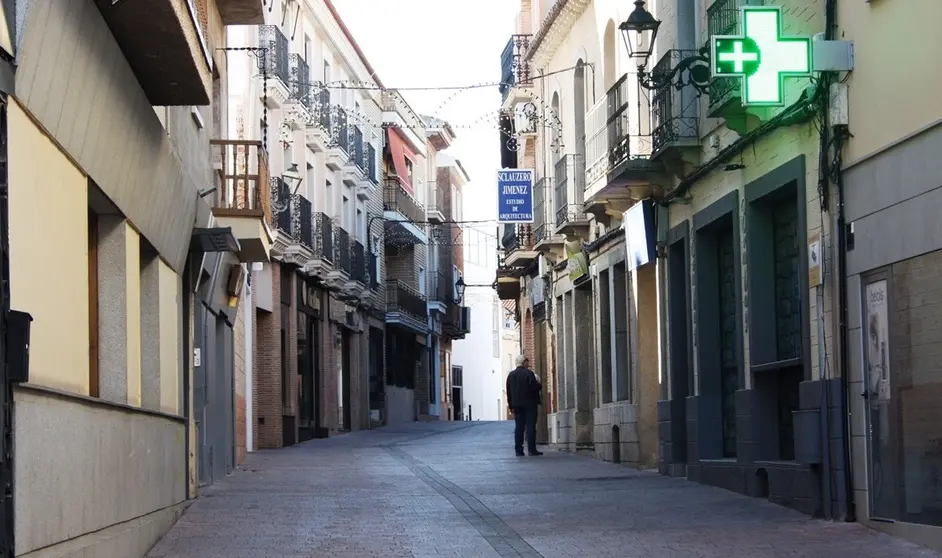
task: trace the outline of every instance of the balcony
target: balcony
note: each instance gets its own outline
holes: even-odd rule
[[[645,96],[634,79],[625,74],[606,93],[605,97],[587,112],[587,138],[586,150],[587,162],[585,199],[588,210],[599,216],[609,211],[618,214],[631,206],[632,200],[641,199],[650,196],[651,182],[663,180],[663,164],[651,162],[652,142],[647,111],[642,106]]]
[[[387,244],[428,244],[427,234],[424,229],[425,215],[424,207],[408,192],[405,186],[398,177],[393,176],[386,179],[383,188],[385,231],[384,239]]]
[[[585,159],[580,154],[569,154],[561,157],[555,164],[555,234],[567,236],[576,235],[587,239],[589,226],[587,218],[583,210],[583,197],[585,182]]]
[[[346,149],[347,159],[343,166],[342,177],[343,182],[349,186],[355,188],[365,181],[366,177],[364,161],[364,135],[362,130],[358,125],[348,128]],[[359,197],[361,192],[357,192]]]
[[[506,267],[498,267],[496,277],[496,288],[499,300],[518,300],[522,293],[520,274],[517,270],[510,269]]]
[[[262,93],[269,108],[278,108],[282,106],[288,101],[291,91],[289,87],[291,80],[289,56],[289,40],[276,25],[261,25],[259,29],[259,47],[268,49],[259,56],[259,68],[262,73],[263,84]]]
[[[245,262],[269,262],[273,238],[267,223],[272,220],[272,213],[269,183],[267,154],[260,141],[244,140],[212,140],[215,191],[212,200],[213,213],[219,226],[231,228],[233,235],[238,239],[241,249],[238,257]]]
[[[351,243],[353,279],[364,286],[369,285],[368,259],[365,246],[360,242],[355,240]]]
[[[311,233],[312,237],[311,256],[303,266],[303,272],[310,276],[325,279],[333,269],[334,253],[334,245],[333,224],[328,216],[323,213],[314,213],[311,217]]]
[[[446,274],[440,270],[434,272],[430,275],[429,286],[429,290],[430,296],[428,302],[429,308],[442,314],[446,312],[448,303],[451,299],[450,292],[453,286],[449,284]]]
[[[708,117],[722,117],[736,115],[740,115],[744,112],[740,102],[741,78],[715,78],[711,81],[708,91],[709,98],[708,111]],[[740,31],[740,9],[742,5],[757,4],[763,3],[752,0],[716,0],[707,9],[707,20],[708,36],[721,35],[734,35]]]
[[[327,152],[326,163],[329,169],[335,171],[340,171],[349,162],[350,156],[349,152],[351,139],[348,124],[348,117],[346,112],[343,108],[337,107],[331,107],[330,111],[331,131],[331,138]]]
[[[431,196],[427,209],[427,219],[430,224],[442,224],[446,222],[445,211],[446,206],[445,199],[445,188],[436,182],[435,187],[432,189]]]
[[[262,24],[264,21],[264,13],[263,9],[266,4],[265,0],[216,0],[216,5],[222,21],[223,25],[247,25]]]
[[[427,318],[428,310],[426,299],[421,293],[398,280],[387,280],[386,285],[386,310],[385,323],[393,325],[397,325],[408,328],[416,333],[423,334],[427,332],[428,328]]]
[[[301,55],[292,53],[289,57],[290,78],[289,89],[289,96],[285,106],[283,122],[295,130],[304,130],[311,117],[313,104],[312,93],[313,88],[310,83],[310,71],[307,63]]]
[[[514,227],[513,236],[505,247],[503,260],[504,266],[510,268],[520,268],[528,266],[538,259],[539,253],[535,248],[534,227],[529,224],[518,224]]]
[[[532,225],[534,248],[539,252],[549,252],[553,247],[562,246],[562,239],[555,234],[555,215],[547,219],[548,212],[551,204],[547,203],[548,194],[554,191],[555,182],[554,177],[541,177],[536,183],[534,189],[534,221]]]
[[[116,5],[112,1],[97,0],[97,6],[150,103],[157,106],[209,105],[212,85],[212,57],[208,44],[207,31],[194,0],[152,0],[145,2],[122,2]]]
[[[442,325],[443,336],[456,340],[464,339],[470,331],[470,308],[466,306],[452,306],[447,314],[442,321]]]
[[[694,86],[687,86],[680,89],[669,87],[654,92],[651,101],[652,115],[652,146],[651,159],[655,160],[659,157],[667,155],[673,149],[678,150],[678,155],[684,155],[681,151],[688,147],[699,152],[699,121],[698,116],[699,100]],[[655,80],[661,80],[670,73],[682,59],[699,54],[694,50],[680,50],[674,49],[666,52],[652,70],[652,75]]]
[[[379,184],[377,156],[377,151],[375,146],[371,143],[366,143],[366,169],[367,179],[375,185]]]
[[[309,114],[305,131],[305,144],[316,153],[323,153],[327,151],[331,143],[332,133],[330,90],[322,87],[318,88],[311,86],[309,98],[311,99]]]
[[[312,257],[314,245],[311,202],[301,195],[292,193],[290,187],[280,178],[274,178],[272,182],[271,189],[273,213],[273,224],[276,232],[272,249],[272,254],[278,261],[294,264],[303,268]]]
[[[499,87],[502,97],[503,108],[511,108],[517,103],[530,98],[523,89],[532,86],[529,63],[526,59],[526,52],[530,45],[532,38],[531,34],[516,34],[511,36],[501,55],[501,83]]]

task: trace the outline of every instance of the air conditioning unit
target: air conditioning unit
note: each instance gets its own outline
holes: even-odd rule
[[[464,306],[460,307],[459,330],[467,334],[471,332],[470,326],[471,324],[471,308]]]

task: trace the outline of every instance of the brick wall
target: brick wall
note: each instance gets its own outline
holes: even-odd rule
[[[276,263],[270,265],[273,303],[272,312],[256,309],[256,354],[253,392],[256,444],[258,449],[282,447],[281,393],[282,387],[280,347],[280,325],[281,315],[280,294],[280,265]]]
[[[273,448],[282,447],[284,436],[284,415],[296,416],[298,391],[297,372],[297,328],[295,274],[278,264],[271,265],[272,279],[273,308],[271,313],[257,309],[257,326],[256,333],[257,349],[254,393],[255,397],[257,444],[257,448]],[[285,309],[289,311],[286,335],[287,373],[290,380],[287,405],[282,405],[281,318],[282,309],[281,298],[281,275],[286,272],[292,274],[291,285],[291,306]],[[294,429],[292,439],[297,440],[297,422],[292,420]]]

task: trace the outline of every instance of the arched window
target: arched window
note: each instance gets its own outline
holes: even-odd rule
[[[618,80],[617,68],[617,61],[616,40],[617,31],[614,21],[609,20],[604,33],[603,52],[603,73],[604,78],[603,86],[606,91]]]

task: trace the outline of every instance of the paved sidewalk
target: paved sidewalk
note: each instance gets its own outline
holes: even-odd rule
[[[549,452],[540,458],[515,458],[512,448],[512,423],[420,423],[314,441],[296,447],[251,454],[246,468],[206,491],[149,554],[151,558],[471,557],[531,557],[708,558],[837,557],[870,558],[938,557],[942,555],[856,525],[816,521],[782,507],[719,489],[596,461],[588,457]]]

